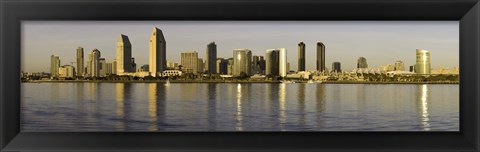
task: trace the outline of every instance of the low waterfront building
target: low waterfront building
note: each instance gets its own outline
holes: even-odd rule
[[[161,76],[163,77],[167,77],[180,76],[182,75],[182,71],[178,70],[165,70],[163,71]]]

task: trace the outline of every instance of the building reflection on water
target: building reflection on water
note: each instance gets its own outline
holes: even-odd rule
[[[458,100],[458,85],[349,85],[304,83],[286,84],[244,84],[230,83],[226,84],[210,83],[197,83],[193,84],[173,83],[168,86],[162,83],[70,83],[35,84],[22,84],[23,89],[32,89],[23,91],[21,120],[23,129],[29,131],[87,131],[277,131],[281,130],[290,131],[348,131],[353,130],[368,131],[458,131]],[[388,93],[404,91],[402,94]]]
[[[166,123],[166,105],[165,101],[167,100],[166,96],[168,89],[168,85],[161,84],[157,83],[148,83],[148,114],[150,121],[149,131],[157,131],[163,129],[158,127],[160,126],[158,125],[162,125]]]
[[[217,104],[217,85],[213,83],[208,83],[210,84],[207,84],[207,121],[208,129],[211,130],[216,130],[216,126],[217,122],[216,123],[217,115],[217,110],[216,112]]]
[[[287,120],[286,111],[286,83],[281,83],[279,87],[280,87],[279,91],[278,95],[279,94],[279,112],[280,130],[284,131]]]
[[[304,83],[302,83],[297,85],[298,89],[297,94],[298,103],[297,107],[298,113],[299,119],[298,117],[298,122],[297,122],[299,126],[304,126],[305,124],[305,115],[306,117],[305,109],[305,105],[306,89],[305,90],[306,84]]]
[[[416,92],[417,97],[416,100],[416,105],[418,110],[421,126],[424,131],[428,131],[431,129],[430,124],[429,108],[428,108],[430,100],[430,93],[429,88],[430,86],[426,84],[422,84],[424,85],[418,85],[417,88],[418,89]]]
[[[316,120],[317,126],[318,128],[322,128],[325,124],[324,125],[323,113],[325,112],[326,100],[325,102],[326,94],[325,84],[317,84],[316,89],[316,93],[315,91],[316,97]]]
[[[236,113],[235,118],[237,123],[236,124],[236,129],[237,131],[241,131],[243,130],[243,126],[242,121],[243,121],[242,108],[242,86],[239,82],[239,84],[237,84],[236,105]]]

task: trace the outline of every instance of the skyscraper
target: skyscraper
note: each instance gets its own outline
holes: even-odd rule
[[[217,58],[216,65],[217,66],[216,69],[217,69],[216,73],[219,74],[227,74],[228,72],[228,61],[222,58]]]
[[[276,49],[270,49],[266,50],[266,69],[265,67],[266,75],[269,76],[279,76],[279,55],[280,51]]]
[[[227,74],[229,75],[233,75],[233,70],[234,62],[234,58],[228,58],[227,61]]]
[[[358,69],[363,68],[368,68],[368,66],[366,58],[362,57],[359,57],[358,61],[357,59],[357,68],[360,68]]]
[[[206,54],[206,58],[205,63],[206,72],[210,74],[214,74],[218,71],[216,69],[217,51],[217,47],[215,43],[216,42],[212,42],[207,45]]]
[[[298,70],[296,71],[305,71],[305,44],[304,42],[300,42],[298,45]]]
[[[287,65],[287,53],[285,48],[281,48],[277,49],[268,49],[266,55],[267,56],[266,59],[267,64],[266,67],[266,75],[275,76],[279,76],[284,77],[286,76],[288,72]],[[278,74],[277,72],[278,69]]]
[[[430,74],[431,69],[430,60],[430,51],[426,50],[418,49],[416,49],[416,58],[415,73],[422,74]]]
[[[251,66],[252,54],[250,50],[248,49],[235,49],[233,52],[234,61],[233,70],[233,76],[241,76],[242,73],[244,73],[247,75],[251,75]]]
[[[77,61],[76,74],[77,76],[82,77],[84,73],[84,49],[82,47],[78,47],[77,50],[77,56],[76,63]]]
[[[264,72],[263,71],[264,69],[262,67],[265,61],[263,56],[253,56],[252,65],[252,73],[256,74],[260,74]]]
[[[131,46],[132,47],[130,42],[128,36],[121,34],[118,40],[116,49],[117,73],[121,74],[123,73],[134,72],[134,71],[131,67],[132,50]]]
[[[51,65],[50,67],[51,77],[53,77],[57,78],[59,75],[57,74],[59,74],[60,62],[59,56],[55,55],[51,55]]]
[[[150,38],[149,47],[149,71],[152,76],[157,76],[157,73],[160,73],[167,69],[166,66],[166,42],[163,34],[161,30],[156,27],[154,27]]]
[[[99,50],[97,49],[93,49],[89,54],[89,59],[88,63],[89,71],[89,76],[92,77],[100,77],[100,65],[99,60],[101,55]]]
[[[100,72],[99,76],[101,77],[105,77],[107,74],[107,67],[105,58],[99,58],[99,74]]]
[[[342,72],[341,67],[341,63],[339,62],[333,62],[332,65],[332,72]]]
[[[203,73],[205,68],[203,58],[198,58],[198,65],[197,63],[198,67],[198,70],[196,70],[200,73]]]
[[[404,71],[405,69],[404,64],[401,60],[397,60],[395,63],[395,69],[393,70],[398,71]]]
[[[323,72],[324,70],[325,72],[325,45],[321,42],[317,42],[317,62],[316,60],[317,64],[317,71]]]
[[[197,73],[198,69],[198,52],[194,51],[189,51],[191,52],[182,52],[181,55],[181,59],[182,71],[186,73]]]

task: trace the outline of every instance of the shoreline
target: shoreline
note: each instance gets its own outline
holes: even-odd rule
[[[33,81],[25,81],[20,83],[167,83],[167,80],[35,80]],[[314,82],[312,83],[331,84],[459,84],[459,81],[451,82],[402,82],[394,81],[390,82],[368,81],[324,81],[322,82]],[[269,80],[253,81],[231,80],[170,80],[169,83],[283,83],[280,81],[273,81]],[[307,81],[297,81],[293,83],[310,83]]]

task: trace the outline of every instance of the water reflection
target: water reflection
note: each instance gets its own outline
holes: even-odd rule
[[[306,89],[305,90],[306,84],[302,83],[297,86],[298,88],[297,94],[298,102],[297,108],[298,110],[298,117],[299,115],[298,121],[298,125],[303,126],[305,125],[305,115],[306,117],[305,109],[305,105]]]
[[[239,84],[237,84],[236,106],[236,113],[235,118],[237,123],[236,125],[236,129],[237,131],[241,131],[243,130],[243,126],[242,121],[243,121],[242,108],[242,86],[239,82]]]
[[[323,84],[317,84],[316,89],[316,123],[318,128],[323,128],[325,124],[324,123],[323,114],[325,110],[325,105],[326,101],[325,100],[326,96],[325,85]]]
[[[22,89],[31,89],[23,91],[24,95],[22,99],[22,131],[74,131],[277,131],[281,130],[296,131],[337,131],[354,130],[363,131],[367,130],[392,131],[458,131],[458,105],[458,85],[374,85],[300,84],[209,84],[205,83],[189,84],[181,84],[173,83],[169,86],[159,83],[87,83],[67,84],[61,83],[47,84],[22,84]],[[402,95],[388,92],[403,92]]]
[[[116,129],[121,130],[125,130],[125,123],[122,121],[120,121],[125,119],[124,106],[126,105],[124,104],[125,100],[125,83],[117,83],[115,84],[116,106],[116,114],[117,120],[116,125]]]
[[[286,83],[282,83],[280,84],[279,95],[279,113],[280,129],[283,131],[285,129],[286,119],[287,116],[286,115]]]
[[[419,110],[418,109],[420,116],[421,126],[423,130],[428,131],[431,129],[430,126],[430,122],[428,105],[430,101],[430,95],[429,88],[430,86],[426,84],[422,84],[424,85],[418,85],[418,87],[417,87],[419,91],[415,91],[417,92],[416,104]]]
[[[155,83],[149,83],[148,86],[148,113],[150,120],[150,125],[148,130],[153,131],[157,131],[163,129],[159,127],[159,124],[162,125],[165,123],[166,109],[166,103],[165,105],[167,91],[168,89],[168,85],[161,84]]]
[[[209,83],[207,86],[207,121],[208,129],[211,130],[216,130],[216,119],[217,111],[216,113],[217,103],[217,85],[212,83]]]

